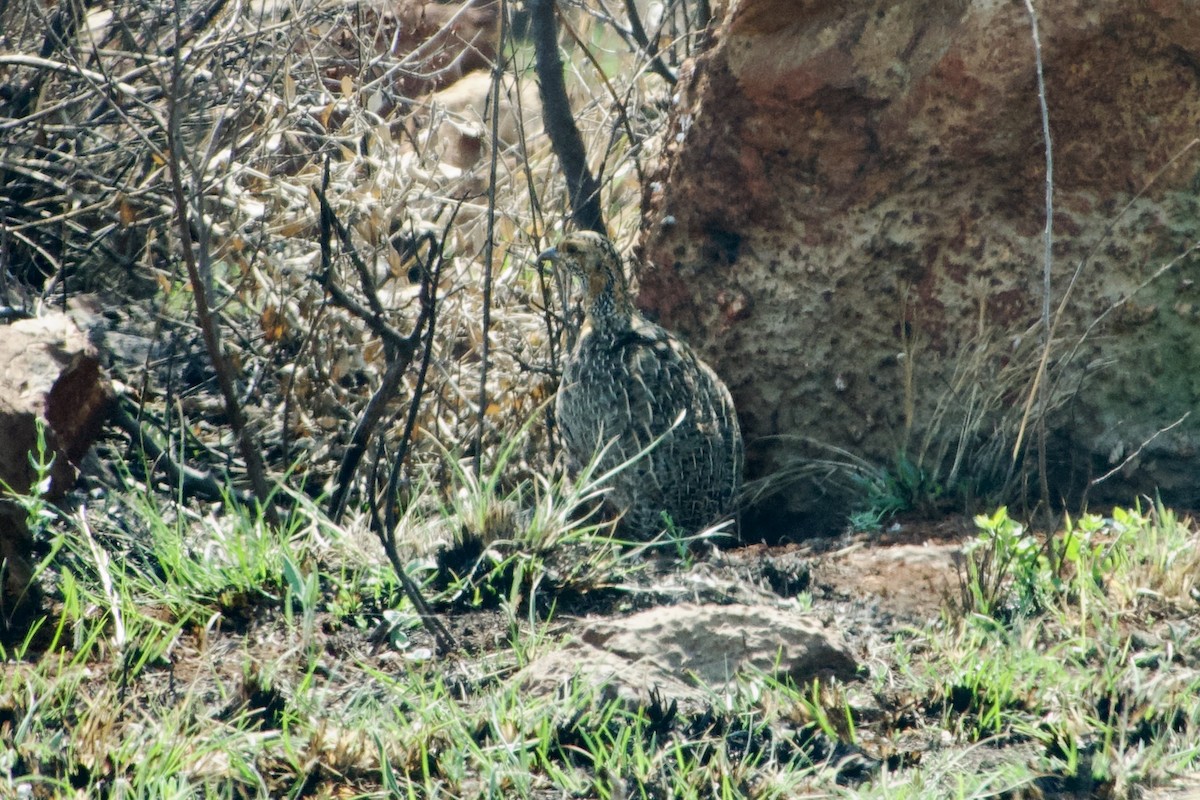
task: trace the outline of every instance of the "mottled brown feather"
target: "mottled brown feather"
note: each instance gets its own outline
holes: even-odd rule
[[[557,421],[573,470],[591,462],[602,449],[598,475],[636,457],[662,436],[662,441],[611,479],[608,500],[623,517],[622,523],[631,535],[646,539],[662,531],[664,511],[679,530],[691,534],[731,514],[741,484],[743,445],[731,396],[717,374],[684,342],[634,309],[619,253],[607,238],[591,232],[572,233],[543,256],[583,280],[585,321],[575,348],[565,364],[556,402]]]

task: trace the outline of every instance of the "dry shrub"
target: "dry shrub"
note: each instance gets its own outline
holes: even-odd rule
[[[420,283],[438,246],[445,255],[427,383],[414,434],[413,473],[451,453],[487,455],[544,406],[555,386],[563,305],[531,260],[562,224],[565,192],[540,127],[530,48],[515,40],[500,94],[499,145],[492,165],[490,71],[448,81],[493,57],[495,2],[459,10],[429,3],[387,9],[321,0],[246,4],[200,0],[165,6],[145,0],[118,0],[103,11],[68,2],[10,1],[0,5],[0,253],[7,302],[28,306],[83,291],[100,292],[117,327],[152,341],[147,356],[114,365],[128,384],[142,386],[144,402],[182,395],[187,402],[160,407],[163,415],[185,414],[179,429],[200,437],[193,452],[230,450],[209,379],[200,351],[190,319],[191,293],[181,272],[175,202],[167,175],[169,129],[182,138],[186,214],[212,305],[218,310],[249,416],[277,471],[293,464],[312,489],[325,489],[359,413],[385,370],[383,346],[357,316],[331,302],[317,274],[322,267],[317,188],[322,186],[379,295],[387,323],[407,334],[419,316]],[[616,72],[603,77],[594,62],[575,61],[575,115],[601,179],[613,236],[626,242],[637,224],[638,175],[669,87],[605,29],[593,10],[571,12],[591,26],[588,42]],[[375,454],[387,462],[418,379],[415,367],[388,408],[386,447]],[[332,242],[331,279],[361,301],[364,280],[341,242]],[[548,469],[547,427],[534,424],[514,475]],[[484,429],[478,432],[485,284],[491,304]],[[494,243],[489,282],[484,262],[489,229]]]

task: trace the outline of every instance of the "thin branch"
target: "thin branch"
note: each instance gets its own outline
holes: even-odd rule
[[[412,364],[417,348],[425,335],[425,352],[402,443],[402,451],[411,436],[417,410],[423,394],[424,379],[432,349],[436,303],[436,282],[440,274],[442,255],[440,242],[432,241],[438,264],[433,276],[424,275],[420,313],[411,333],[405,337],[390,326],[382,316],[357,303],[333,280],[332,257],[333,232],[338,232],[344,251],[357,260],[348,231],[336,216],[327,198],[326,191],[329,180],[329,163],[327,159],[321,188],[315,189],[320,209],[320,232],[321,268],[319,277],[334,302],[362,320],[383,338],[389,366],[380,384],[361,414],[338,470],[335,490],[329,501],[329,516],[336,523],[344,513],[354,475],[388,403],[393,399],[402,378]],[[394,486],[390,480],[384,501],[388,510],[388,524],[380,526],[375,502],[370,504],[377,536],[403,590],[442,653],[458,650],[457,642],[431,609],[417,584],[408,574],[396,544],[394,516],[390,513]],[[368,296],[374,296],[374,287],[369,272],[359,263],[355,265]],[[393,480],[399,465],[402,455],[393,466]]]
[[[474,468],[476,476],[481,474],[484,435],[488,402],[487,381],[490,359],[490,339],[493,269],[495,246],[496,191],[499,148],[500,91],[504,75],[505,62],[504,51],[507,28],[507,6],[505,0],[501,0],[499,43],[496,60],[493,66],[490,105],[491,144],[487,198],[486,234],[483,256],[484,268],[482,301],[483,305],[481,359],[476,434],[474,452]]]
[[[415,428],[417,416],[423,398],[428,368],[432,359],[437,320],[436,305],[444,258],[443,246],[461,206],[461,201],[451,214],[440,239],[434,241],[430,257],[433,269],[423,269],[421,298],[422,316],[426,323],[424,352],[399,448],[390,471],[384,497],[386,525],[378,531],[379,539],[411,602],[442,653],[458,651],[458,644],[426,602],[420,588],[407,573],[400,559],[396,541],[397,520],[394,513],[400,475]],[[373,518],[377,519],[376,506],[372,503]]]
[[[588,167],[584,144],[572,114],[563,76],[563,64],[559,53],[557,27],[555,16],[555,0],[531,0],[529,6],[536,59],[536,68],[543,107],[543,124],[560,163],[567,185],[574,223],[578,228],[606,234],[600,203],[599,185]]]
[[[408,574],[405,566],[400,559],[393,535],[384,541],[384,550],[394,571],[401,583],[403,590],[417,612],[426,628],[434,638],[440,652],[444,654],[456,651],[459,647],[456,641],[432,610],[424,598],[421,588]]]
[[[658,74],[672,85],[676,84],[677,76],[662,60],[661,54],[656,44],[651,42],[643,26],[637,6],[637,0],[625,0],[624,4],[629,22],[631,35],[649,60],[651,70]]]
[[[413,352],[403,352],[391,361],[380,383],[363,410],[343,454],[335,480],[335,489],[329,500],[328,516],[335,522],[339,522],[344,512],[349,497],[354,475],[368,446],[371,437],[383,416],[387,406],[396,395],[402,379],[412,363]],[[413,333],[420,332],[418,327]]]
[[[412,333],[405,337],[386,322],[369,272],[353,254],[364,293],[374,299],[370,310],[357,303],[334,281],[332,263],[332,236],[336,229],[342,239],[343,251],[353,253],[349,235],[329,204],[326,192],[329,180],[329,162],[327,158],[323,176],[323,185],[315,190],[320,210],[319,226],[320,230],[321,281],[335,303],[365,322],[372,331],[380,333],[389,365],[383,379],[363,410],[341,460],[335,481],[335,489],[329,500],[328,514],[334,522],[340,521],[345,509],[354,475],[375,429],[413,359],[425,320],[424,308]]]
[[[148,466],[162,475],[170,485],[187,497],[196,497],[208,502],[220,502],[228,498],[246,507],[253,502],[254,497],[238,492],[225,490],[212,474],[177,462],[167,453],[166,449],[153,432],[140,422],[134,412],[142,412],[129,398],[121,397],[114,407],[112,422],[131,437],[131,441],[144,455]]]
[[[395,500],[398,493],[400,474],[407,459],[425,389],[428,369],[432,360],[435,341],[437,317],[437,294],[445,259],[443,246],[461,206],[461,202],[455,207],[439,239],[430,243],[435,246],[430,255],[431,270],[428,266],[422,271],[422,288],[420,298],[423,311],[427,309],[428,321],[426,328],[423,354],[405,424],[389,474],[385,496],[385,517],[383,528],[394,541],[394,533],[397,523],[394,513]]]
[[[520,123],[517,127],[519,156],[524,182],[534,223],[532,227],[534,231],[545,231],[544,217],[530,164],[524,121],[525,117],[520,88],[521,75],[517,74],[515,82],[516,89],[512,94]],[[559,360],[558,350],[559,334],[554,322],[555,318],[552,309],[553,298],[544,270],[538,268],[537,273],[539,290],[542,301],[542,311],[546,329],[551,373],[557,376],[560,372],[558,364]],[[547,406],[546,417],[548,436],[548,457],[552,464],[557,454],[557,442],[554,433],[554,417],[552,409]],[[535,242],[540,245],[540,235]],[[535,249],[540,252],[541,246]]]
[[[335,213],[328,201],[324,187],[329,183],[329,161],[327,157],[323,182],[323,187],[315,190],[320,210],[321,240],[321,271],[318,278],[335,303],[363,322],[371,331],[382,339],[386,347],[400,351],[415,351],[415,344],[406,336],[387,323],[384,309],[374,289],[374,283],[369,270],[358,254],[348,230]],[[357,272],[371,308],[365,307],[347,293],[333,278],[332,263],[331,232],[335,232],[344,253],[349,257]]]
[[[24,66],[52,72],[59,72],[84,78],[98,86],[102,86],[110,91],[116,90],[130,98],[136,98],[143,91],[127,83],[111,80],[105,75],[99,72],[74,65],[52,60],[47,58],[18,54],[2,54],[0,58],[0,66]]]
[[[1044,347],[1049,350],[1051,343],[1051,328],[1050,311],[1052,286],[1051,282],[1053,262],[1053,151],[1046,94],[1043,59],[1036,11],[1031,0],[1024,0],[1030,17],[1032,34],[1035,50],[1038,95],[1043,132],[1046,167],[1045,184],[1045,226],[1044,237],[1042,317],[1044,337]],[[1039,401],[1039,442],[1038,451],[1040,483],[1043,506],[1049,511],[1049,494],[1046,452],[1047,445],[1046,418],[1048,411],[1047,385],[1043,381]]]
[[[1122,470],[1131,462],[1141,454],[1145,448],[1161,435],[1182,424],[1190,415],[1192,411],[1188,411],[1173,423],[1157,431],[1138,446],[1136,450],[1115,467],[1103,475],[1090,481],[1089,489],[1108,479]]]
[[[628,100],[622,99],[605,73],[604,69],[574,27],[564,20],[563,26],[593,68],[597,77],[612,99],[612,106],[617,115],[619,125],[624,131],[630,145],[629,152],[634,158],[634,166],[637,173],[639,182],[645,185],[647,179],[637,154],[643,144],[633,128],[627,112]],[[606,153],[610,153],[618,139],[616,126],[615,124]],[[601,162],[601,173],[596,180],[597,186],[602,185],[605,163]],[[635,84],[631,82],[628,92],[633,93]]]
[[[1053,153],[1044,75],[1043,58],[1036,11],[1031,0],[1025,0],[1025,5],[1031,21],[1031,31],[1034,45],[1038,94],[1044,142],[1046,168],[1045,183],[1045,217],[1043,267],[1042,321],[1043,329],[1043,364],[1047,361],[1052,342],[1051,304],[1053,253]],[[1050,506],[1050,495],[1047,471],[1047,442],[1046,419],[1049,405],[1048,384],[1043,380],[1037,382],[1037,394],[1039,407],[1037,420],[1039,485],[1041,492],[1041,502],[1048,515]]]
[[[208,264],[199,264],[193,248],[192,225],[188,212],[188,203],[183,184],[182,167],[185,162],[184,150],[180,135],[181,111],[179,103],[183,90],[183,61],[177,52],[172,72],[172,84],[168,99],[168,116],[166,130],[169,154],[168,165],[182,256],[193,292],[198,324],[216,376],[230,424],[236,436],[254,493],[261,506],[266,521],[273,527],[279,527],[280,520],[272,503],[262,451],[250,433],[243,410],[238,399],[230,367],[222,352],[217,322],[210,310],[204,274],[208,271]],[[206,229],[201,218],[195,222],[203,238]],[[175,12],[177,26],[182,10],[177,4]]]

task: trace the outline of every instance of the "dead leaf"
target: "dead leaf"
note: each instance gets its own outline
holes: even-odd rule
[[[268,306],[260,313],[260,326],[263,332],[265,340],[270,343],[278,342],[286,335],[289,326],[285,315],[280,308],[273,306]]]
[[[119,217],[122,227],[128,227],[136,222],[137,217],[135,208],[129,202],[127,198],[122,195],[119,202]]]

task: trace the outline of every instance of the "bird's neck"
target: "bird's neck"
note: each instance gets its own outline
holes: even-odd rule
[[[600,332],[626,330],[631,326],[634,308],[627,284],[618,277],[611,276],[593,278],[588,285],[587,321],[594,331]]]

